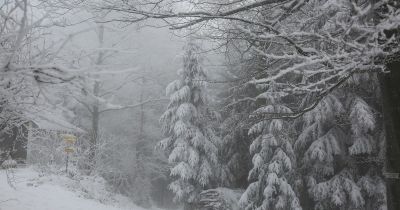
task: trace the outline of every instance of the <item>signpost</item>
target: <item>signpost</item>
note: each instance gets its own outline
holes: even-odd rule
[[[68,168],[69,154],[73,152],[74,152],[74,150],[73,146],[77,140],[77,137],[71,134],[63,134],[62,137],[66,144],[66,148],[65,146],[64,150],[66,154],[66,173],[68,172]]]

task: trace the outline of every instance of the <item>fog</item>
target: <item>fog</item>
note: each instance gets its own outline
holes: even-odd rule
[[[355,210],[399,210],[400,184],[399,180],[400,92],[400,4],[394,0],[380,1],[322,0],[103,0],[0,0],[0,210],[223,210]]]

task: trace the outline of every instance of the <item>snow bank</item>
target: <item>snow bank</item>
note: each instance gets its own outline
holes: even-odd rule
[[[16,182],[15,185],[16,189],[14,189],[7,184],[6,171],[0,169],[0,209],[3,210],[129,210],[145,210],[136,206],[127,198],[123,196],[113,194],[107,191],[105,187],[105,181],[99,177],[82,177],[78,180],[74,180],[64,176],[50,175],[46,175],[39,173],[29,166],[28,168],[20,168],[14,169]]]

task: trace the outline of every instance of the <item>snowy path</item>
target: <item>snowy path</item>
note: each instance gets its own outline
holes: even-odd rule
[[[8,185],[5,170],[0,170],[0,210],[122,210],[145,210],[135,206],[131,203],[126,202],[122,207],[116,207],[118,203],[108,204],[103,204],[96,200],[85,197],[79,190],[74,190],[74,181],[65,177],[51,176],[39,176],[39,173],[30,168],[19,168],[15,170],[16,184],[14,189]]]

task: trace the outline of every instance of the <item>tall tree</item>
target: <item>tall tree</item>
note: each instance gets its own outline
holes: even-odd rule
[[[162,140],[159,145],[168,155],[169,162],[172,164],[171,175],[175,180],[170,184],[170,188],[175,194],[175,200],[184,202],[185,210],[195,209],[199,198],[199,194],[202,190],[210,187],[212,183],[214,167],[217,162],[217,147],[218,139],[215,134],[209,123],[211,113],[207,106],[207,98],[204,83],[206,76],[201,65],[200,47],[191,41],[186,46],[184,50],[183,61],[183,68],[178,71],[179,78],[168,85],[166,91],[171,100],[166,111],[162,116],[160,120],[162,124],[164,133],[167,138]]]
[[[256,123],[249,129],[249,135],[256,137],[250,147],[250,151],[253,156],[253,167],[249,173],[249,180],[253,182],[247,188],[246,192],[243,194],[240,202],[244,209],[285,209],[298,210],[302,209],[300,203],[298,196],[295,192],[293,185],[295,180],[293,175],[296,168],[296,160],[293,147],[293,135],[290,136],[291,124],[281,119],[275,119],[271,120],[264,120]],[[272,82],[258,97],[266,102],[251,114],[257,115],[265,112],[292,113],[291,109],[284,105],[281,98],[286,95],[278,90]]]
[[[54,84],[66,83],[71,81],[74,77],[67,69],[54,65],[51,60],[44,59],[53,48],[42,43],[41,36],[43,32],[39,29],[50,16],[34,16],[32,10],[40,10],[26,0],[5,0],[0,3],[0,70],[2,74],[0,77],[0,116],[0,133],[6,133],[16,127],[20,127],[27,119],[26,113],[34,115],[38,111],[38,107],[42,109],[49,105],[43,95],[47,87],[55,88]]]
[[[83,127],[86,127],[90,134],[89,141],[88,161],[85,167],[91,172],[95,169],[96,165],[95,159],[98,141],[102,128],[101,123],[105,113],[137,108],[143,107],[144,104],[155,101],[151,99],[141,100],[137,103],[125,105],[115,102],[115,97],[121,89],[134,82],[144,78],[143,74],[138,73],[139,68],[131,67],[131,63],[115,65],[114,57],[122,56],[120,52],[126,49],[121,49],[120,43],[124,36],[118,36],[114,43],[107,42],[106,37],[116,33],[105,24],[95,23],[96,27],[89,27],[81,32],[87,34],[87,32],[94,32],[97,37],[97,43],[93,50],[96,53],[90,53],[82,58],[70,58],[79,60],[79,67],[83,76],[79,77],[76,87],[71,88],[70,96],[82,106],[77,108],[76,112],[83,111],[77,109],[82,107],[84,110],[83,112],[87,118],[81,116],[79,120],[83,121],[88,120],[88,122],[81,122]],[[83,49],[78,49],[78,54],[85,53]],[[71,54],[71,51],[67,49],[62,53],[67,53]],[[73,38],[78,39],[78,34],[75,34]],[[74,42],[74,40],[69,40],[69,42]],[[116,84],[115,80],[120,80]]]

